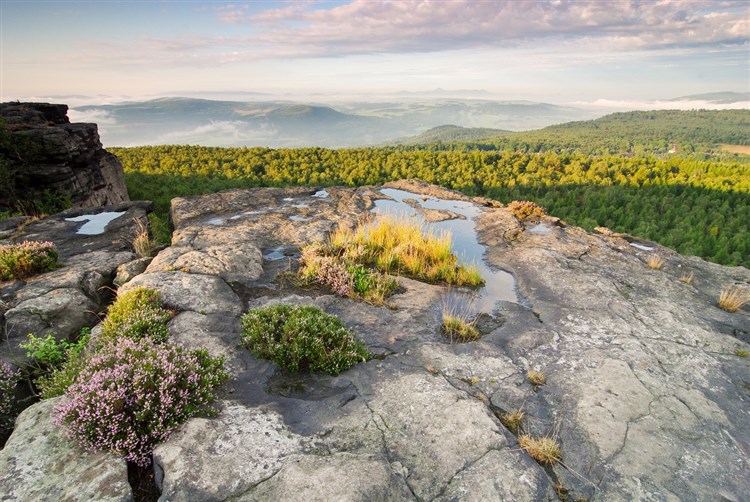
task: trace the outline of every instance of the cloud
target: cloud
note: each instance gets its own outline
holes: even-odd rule
[[[219,11],[219,18],[226,22],[246,24],[260,30],[256,40],[299,55],[336,55],[382,53],[412,53],[475,48],[526,46],[555,39],[595,39],[600,50],[628,50],[724,43],[742,43],[750,38],[750,6],[742,2],[697,2],[689,0],[661,1],[582,1],[560,0],[552,2],[506,0],[500,1],[444,0],[355,0],[329,9],[312,2],[294,3],[286,7],[252,12],[246,8],[232,6]]]
[[[275,143],[279,132],[271,127],[264,126],[254,127],[244,121],[210,121],[210,123],[186,130],[174,131],[163,134],[154,140],[150,139],[140,140],[140,144],[197,144],[213,146],[239,146],[250,144],[269,145]]]
[[[695,110],[699,109],[712,110],[745,109],[750,109],[750,101],[740,101],[729,103],[721,103],[713,101],[685,99],[681,100],[665,100],[645,101],[623,100],[598,99],[593,101],[577,101],[568,104],[578,107],[611,111],[618,111],[641,110],[645,111],[656,110]]]

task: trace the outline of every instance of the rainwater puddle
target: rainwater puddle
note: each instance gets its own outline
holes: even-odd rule
[[[510,273],[489,267],[483,259],[486,247],[478,243],[474,218],[482,213],[481,209],[471,202],[455,200],[446,200],[416,194],[403,190],[384,188],[379,192],[395,200],[376,200],[374,211],[380,214],[388,214],[399,217],[417,218],[427,229],[437,233],[448,231],[452,236],[452,249],[462,262],[476,265],[486,285],[478,289],[472,303],[472,309],[478,312],[491,312],[499,301],[520,303],[515,287],[515,280]],[[415,202],[407,203],[406,198],[416,202],[419,206],[426,209],[451,211],[465,218],[453,219],[429,223],[425,223],[422,214],[413,206]]]
[[[652,251],[656,248],[648,246],[642,244],[631,242],[630,245],[631,246],[640,250],[645,251]]]
[[[104,233],[106,226],[115,219],[126,213],[124,212],[103,212],[92,215],[85,215],[69,218],[65,218],[65,221],[78,222],[85,221],[87,222],[77,230],[76,234],[85,235],[98,235]]]
[[[291,215],[293,216],[289,216],[289,219],[293,221],[300,222],[307,222],[313,219],[311,218],[307,218],[296,215]]]
[[[535,234],[548,234],[553,230],[546,225],[542,223],[539,224],[527,230],[529,232]]]
[[[207,224],[216,226],[220,226],[224,224],[224,219],[222,218],[213,218],[209,220],[208,220]]]
[[[283,251],[285,247],[281,246],[276,248],[267,254],[263,255],[263,259],[270,261],[276,261],[281,260],[287,258]]]
[[[324,189],[317,191],[316,193],[312,195],[312,197],[321,198],[327,198],[329,197],[329,193]]]

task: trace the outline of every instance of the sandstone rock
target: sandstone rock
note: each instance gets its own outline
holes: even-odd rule
[[[42,401],[25,410],[17,419],[15,430],[0,453],[0,496],[3,500],[68,501],[133,501],[131,488],[128,482],[127,466],[124,460],[109,453],[85,452],[64,435],[63,430],[53,424],[52,408],[63,398],[55,398]]]
[[[144,272],[154,258],[148,257],[142,257],[117,266],[116,275],[113,281],[114,285],[119,287],[133,279],[136,276]]]
[[[216,276],[192,274],[181,272],[158,272],[141,274],[121,287],[119,291],[125,292],[138,288],[148,288],[157,290],[161,293],[164,304],[169,308],[179,311],[190,311],[205,314],[219,314],[238,317],[242,308],[241,302],[237,296],[223,280]]]
[[[124,202],[129,200],[122,167],[118,159],[101,147],[96,124],[70,124],[67,115],[67,106],[42,103],[1,103],[0,116],[6,123],[5,131],[23,155],[22,163],[17,166],[11,162],[5,167],[16,171],[13,185],[8,193],[0,193],[0,206],[11,206],[20,200],[32,200],[41,196],[45,191],[63,196],[70,196],[73,207],[100,206]]]

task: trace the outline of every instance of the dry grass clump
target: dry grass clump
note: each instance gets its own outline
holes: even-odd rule
[[[692,284],[694,277],[694,273],[692,270],[691,272],[682,274],[682,275],[679,280],[684,283],[690,285]]]
[[[750,357],[750,351],[749,351],[742,349],[736,349],[735,351],[735,355],[736,355],[739,357],[745,358]]]
[[[546,436],[539,438],[535,438],[528,434],[523,434],[518,437],[518,441],[521,448],[526,451],[529,455],[540,463],[553,465],[561,460],[562,456],[561,447],[555,438]]]
[[[478,340],[480,337],[480,333],[474,325],[474,321],[468,321],[459,317],[443,315],[442,324],[442,332],[449,338],[451,342],[466,342]]]
[[[136,226],[136,231],[131,243],[135,253],[140,257],[151,257],[158,246],[158,243],[153,239],[151,237],[148,226],[140,219],[133,219]]]
[[[522,428],[524,417],[525,419],[525,412],[519,409],[514,411],[499,414],[498,417],[502,424],[509,430],[513,433],[516,434],[520,432]]]
[[[529,201],[519,201],[515,200],[510,202],[507,207],[518,220],[523,220],[531,218],[540,218],[547,214],[544,208],[533,202]]]
[[[450,291],[443,299],[441,311],[441,331],[451,342],[460,343],[478,340],[480,337],[480,333],[476,326],[477,318],[472,309],[472,298],[464,294],[456,293]]]
[[[544,373],[539,371],[529,369],[526,374],[527,379],[532,385],[537,386],[546,385],[546,377]]]
[[[650,269],[657,270],[661,270],[664,265],[665,261],[660,255],[652,254],[649,258],[647,264]]]
[[[728,312],[736,312],[749,302],[750,302],[750,290],[737,285],[727,285],[723,289],[718,302],[719,307]]]

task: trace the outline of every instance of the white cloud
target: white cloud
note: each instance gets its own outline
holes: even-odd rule
[[[174,131],[161,135],[153,141],[149,141],[148,144],[196,144],[216,146],[236,146],[248,144],[256,144],[261,145],[274,143],[278,134],[276,130],[270,127],[251,127],[248,123],[241,121],[211,121],[210,123],[187,130]]]

